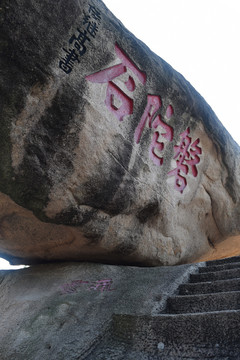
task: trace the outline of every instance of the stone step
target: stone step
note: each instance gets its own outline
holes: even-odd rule
[[[240,268],[236,268],[238,269],[222,270],[222,271],[206,273],[190,274],[190,282],[203,282],[208,281],[223,280],[227,279],[240,278]]]
[[[162,314],[157,316],[145,315],[140,316],[123,314],[117,314],[113,315],[111,323],[101,340],[97,341],[95,346],[83,360],[104,360],[108,359],[141,360],[201,360],[205,359],[220,360],[240,360],[240,310],[227,311],[202,313],[182,314]]]
[[[223,264],[230,263],[240,262],[240,256],[234,256],[236,257],[231,257],[217,260],[207,261],[206,264],[208,266],[219,265]]]
[[[226,292],[210,294],[189,295],[185,296],[175,296],[167,298],[167,313],[174,313],[178,314],[183,313],[188,313],[207,312],[229,310],[236,310],[240,309],[240,291],[236,291],[234,292]]]
[[[220,344],[225,346],[236,345],[240,347],[240,310],[229,310],[227,311],[201,313],[179,314],[163,314],[156,316],[113,315],[113,319],[112,326],[109,330],[112,337],[127,341],[135,340],[134,341],[140,351],[141,346],[146,349],[146,339],[150,338],[148,346],[157,349],[158,345],[163,343],[162,348],[167,345],[172,344],[192,344],[194,347],[199,345],[210,344],[213,346]]]
[[[205,282],[191,283],[181,284],[179,287],[179,295],[188,295],[201,294],[216,293],[221,292],[236,291],[240,291],[240,277],[235,279],[221,280],[217,280],[213,282]]]
[[[127,341],[123,341],[109,336],[92,351],[89,356],[83,358],[86,360],[152,360],[211,360],[239,360],[240,348],[240,344],[222,344],[221,342],[214,344],[207,343],[194,345],[190,343],[165,343],[161,342],[157,343],[153,343],[151,347],[146,346],[144,350],[141,346],[136,347]],[[147,343],[146,339],[143,343]]]
[[[236,262],[238,263],[232,263],[217,265],[203,267],[199,267],[199,273],[213,272],[217,271],[226,270],[237,268],[240,268],[240,262]]]

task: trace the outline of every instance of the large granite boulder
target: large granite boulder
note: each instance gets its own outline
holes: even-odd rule
[[[206,252],[216,243],[240,232],[239,213],[240,175],[239,162],[240,154],[239,147],[224,128],[208,105],[186,80],[127,30],[110,12],[100,0],[39,1],[27,0],[3,0],[0,10],[0,125],[0,255],[14,263],[56,260],[85,260],[152,265],[174,264],[192,261]]]

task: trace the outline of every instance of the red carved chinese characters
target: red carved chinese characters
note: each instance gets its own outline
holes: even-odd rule
[[[136,65],[120,47],[116,42],[115,47],[116,55],[121,61],[121,63],[87,76],[87,80],[94,83],[107,83],[105,103],[108,109],[121,121],[128,115],[132,115],[134,102],[130,93],[133,93],[136,87],[136,78],[140,81],[143,86],[146,82],[146,74],[137,67]],[[170,121],[174,113],[173,105],[168,105],[164,117],[161,116],[162,102],[160,95],[147,94],[147,104],[144,110],[138,125],[135,130],[134,137],[135,142],[139,145],[143,132],[146,127],[154,130],[149,150],[149,157],[156,166],[162,166],[165,158],[163,157],[166,144],[173,141],[174,133],[174,129],[166,121]],[[170,171],[167,176],[175,176],[175,189],[182,194],[187,184],[186,175],[188,175],[189,167],[194,178],[198,175],[197,165],[200,161],[200,157],[202,150],[199,145],[200,139],[195,140],[193,144],[190,135],[190,128],[187,128],[184,132],[180,134],[181,140],[179,145],[175,145],[174,148],[176,164],[176,168]],[[114,80],[118,78],[123,74],[127,74],[127,80],[117,79],[123,82],[125,88],[118,86]],[[96,286],[108,286],[100,283]],[[73,62],[75,59],[70,58]]]
[[[102,280],[98,280],[93,282],[80,280],[76,280],[72,281],[69,283],[64,284],[60,286],[61,292],[63,294],[65,294],[76,293],[78,289],[79,288],[84,284],[88,284],[91,286],[88,286],[87,290],[102,291],[100,292],[107,291],[112,291],[116,289],[111,288],[111,287],[113,283],[112,279],[104,279]]]
[[[138,144],[140,140],[143,130],[147,122],[147,120],[149,120],[148,125],[150,128],[152,120],[156,113],[160,108],[162,104],[161,105],[161,100],[160,96],[150,95],[148,95],[147,98],[147,104],[145,109],[138,126],[137,127],[135,131],[135,136],[134,134],[135,142]]]
[[[111,291],[115,290],[111,288],[112,283],[113,283],[112,279],[106,279],[102,280],[99,280],[94,283],[89,289],[89,290],[102,291],[100,292],[107,291]]]
[[[169,141],[172,141],[173,137],[173,128],[166,123],[161,119],[161,115],[157,115],[154,120],[154,117],[159,109],[161,108],[162,104],[160,96],[148,95],[147,100],[147,104],[138,126],[135,131],[135,142],[139,143],[144,128],[147,124],[149,128],[157,129],[159,125],[165,132],[155,131],[153,135],[152,141],[149,150],[149,155],[155,165],[160,166],[163,164],[163,158],[158,155],[155,150],[159,152],[163,151],[164,147],[164,143],[159,141],[161,135],[162,136]],[[171,105],[169,105],[166,112],[166,116],[170,119],[173,113],[173,109]]]
[[[155,131],[152,140],[149,150],[149,155],[155,165],[160,166],[163,164],[163,157],[161,157],[157,154],[155,150],[158,150],[159,152],[164,150],[164,142],[159,141],[161,135],[163,137],[170,142],[173,140],[173,128],[169,125],[167,123],[163,122],[160,115],[157,115],[152,124],[152,128],[157,129],[159,125],[165,132],[163,132]],[[171,117],[173,113],[173,109],[171,105],[169,105],[166,112],[166,116],[169,118]],[[169,109],[171,109],[171,113],[170,114]]]
[[[138,68],[132,61],[116,43],[115,50],[118,57],[121,61],[121,63],[93,74],[86,77],[87,80],[96,83],[108,83],[105,102],[106,105],[109,110],[114,113],[118,120],[122,121],[125,116],[133,114],[133,99],[129,96],[118,86],[113,82],[114,79],[127,72],[129,68],[132,72],[139,80],[144,85],[146,81],[146,76],[144,72],[141,72]],[[136,86],[135,81],[132,76],[128,74],[128,79],[123,83],[129,92],[133,92]]]
[[[89,283],[88,281],[76,280],[72,281],[70,282],[72,283],[67,283],[63,285],[61,285],[61,290],[63,294],[66,293],[72,293],[76,292],[78,287],[79,287],[83,284],[85,284]]]
[[[195,178],[198,174],[198,171],[196,165],[201,161],[199,156],[202,152],[201,148],[198,145],[200,141],[199,139],[195,140],[191,145],[192,138],[188,136],[190,132],[190,130],[188,127],[184,132],[180,134],[181,140],[179,145],[174,146],[174,150],[175,154],[174,159],[176,159],[177,167],[173,170],[168,173],[169,176],[175,176],[175,189],[182,193],[187,185],[186,178],[182,175],[187,175],[189,170],[189,166],[191,166],[192,174]]]

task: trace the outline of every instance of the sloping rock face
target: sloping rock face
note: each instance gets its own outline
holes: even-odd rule
[[[84,263],[66,264],[52,264],[36,265],[27,269],[15,271],[0,271],[0,311],[1,325],[0,338],[1,360],[38,360],[42,359],[61,360],[69,359],[70,360],[85,359],[109,333],[113,314],[134,316],[157,314],[164,305],[169,294],[173,293],[189,272],[198,267],[194,265],[182,265],[178,267],[139,268],[124,266],[119,266]],[[106,355],[105,360],[113,358]],[[125,322],[125,331],[129,330]],[[133,326],[132,335],[135,330]]]
[[[15,263],[70,259],[151,265],[174,264],[192,261],[210,249],[216,242],[240,233],[239,214],[239,147],[228,134],[204,100],[184,78],[131,34],[109,11],[101,1],[72,0],[52,2],[45,1],[3,0],[0,12],[1,31],[0,36],[0,124],[0,255]]]
[[[56,360],[150,360],[223,359],[239,360],[240,342],[239,278],[235,278],[240,272],[238,258],[226,264],[202,267],[205,264],[153,267],[144,268],[140,267],[107,265],[88,263],[67,263],[34,265],[27,269],[16,271],[0,271],[0,311],[1,325],[0,338],[1,360],[39,360],[43,359]],[[180,288],[181,295],[173,296]]]

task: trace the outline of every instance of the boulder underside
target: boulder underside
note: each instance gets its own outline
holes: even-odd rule
[[[240,233],[239,214],[239,147],[229,135],[206,102],[182,76],[127,30],[100,0],[78,0],[50,2],[29,0],[27,8],[22,0],[4,0],[0,10],[0,124],[0,255],[15,263],[30,263],[66,260],[105,262],[115,264],[170,265],[191,262],[213,248],[218,241]]]

